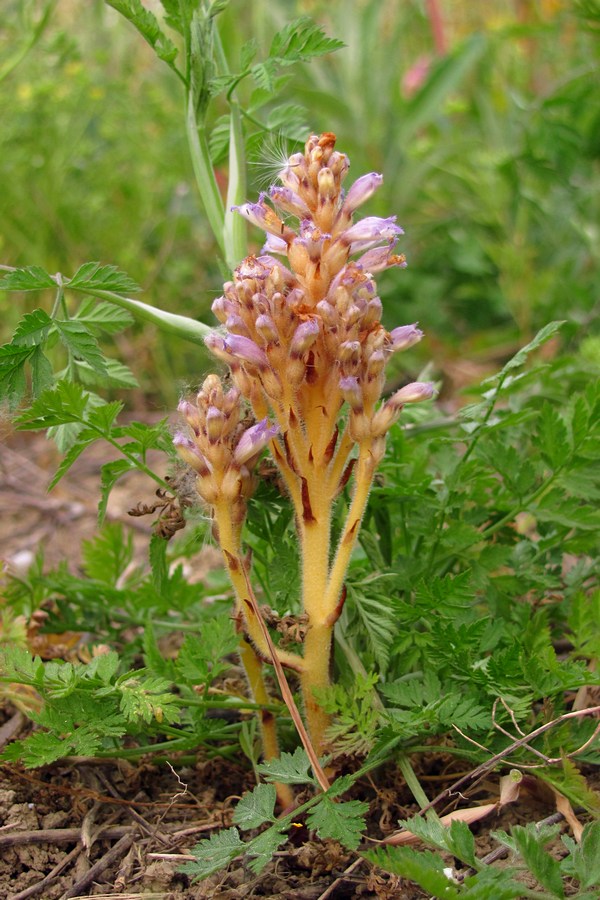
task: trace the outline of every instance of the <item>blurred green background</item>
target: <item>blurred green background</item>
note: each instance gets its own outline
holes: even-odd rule
[[[408,257],[409,269],[388,272],[379,280],[389,326],[418,320],[429,338],[419,346],[412,365],[435,360],[450,392],[480,377],[550,320],[568,318],[567,339],[592,368],[600,365],[600,338],[594,336],[599,294],[600,206],[599,0],[509,0],[480,5],[461,0],[233,0],[219,22],[224,48],[234,70],[242,44],[252,35],[266,48],[275,30],[298,15],[309,14],[347,48],[292,71],[278,101],[303,105],[309,130],[336,132],[339,148],[350,156],[354,177],[371,170],[384,172],[384,186],[364,210],[373,215],[396,214],[406,233],[400,248]],[[195,185],[185,137],[183,100],[179,83],[128,23],[100,0],[4,0],[0,46],[0,261],[7,266],[36,265],[69,274],[88,259],[118,265],[143,286],[146,303],[213,322],[209,304],[220,292],[223,276]],[[136,327],[118,338],[118,353],[140,378],[141,388],[132,401],[162,407],[174,405],[182,384],[196,384],[206,364],[199,349],[163,338],[152,329]],[[3,295],[0,336],[5,342],[23,310],[40,305],[40,297]],[[279,142],[276,137],[250,167],[248,196],[252,199],[272,172]],[[34,27],[47,5],[49,22],[32,48]],[[145,3],[159,15],[159,2]],[[260,234],[250,234],[258,250]]]

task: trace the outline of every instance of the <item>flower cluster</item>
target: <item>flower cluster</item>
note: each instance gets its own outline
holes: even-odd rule
[[[423,337],[416,325],[401,326],[388,333],[381,323],[382,306],[372,273],[394,266],[405,266],[404,257],[393,252],[401,231],[394,218],[367,217],[353,225],[353,214],[381,184],[382,176],[373,173],[360,177],[344,195],[341,184],[349,168],[348,157],[334,149],[335,137],[329,133],[309,138],[304,154],[292,155],[279,177],[283,185],[270,188],[271,208],[265,195],[238,208],[239,213],[267,232],[266,254],[244,260],[211,308],[225,328],[225,334],[214,333],[205,341],[212,352],[230,365],[235,383],[260,418],[273,409],[283,433],[288,431],[290,412],[306,424],[317,406],[322,410],[322,431],[332,433],[344,400],[350,406],[350,434],[355,442],[370,438],[381,438],[397,418],[404,403],[432,397],[432,385],[416,383],[400,390],[379,410],[375,409],[384,387],[384,368],[391,354],[411,346]],[[372,452],[379,460],[383,453],[383,440],[373,442]],[[271,254],[285,254],[287,266]],[[290,216],[299,219],[297,228],[290,227]]]
[[[269,426],[267,418],[250,427],[241,418],[240,392],[235,386],[225,392],[219,376],[211,374],[205,380],[197,396],[195,404],[187,400],[182,400],[178,407],[188,424],[192,436],[177,432],[173,440],[181,457],[197,474],[197,491],[208,504],[213,504],[220,498],[231,504],[232,517],[236,524],[240,525],[245,516],[247,498],[251,496],[255,487],[252,475],[252,469],[264,447],[278,432],[278,426]]]

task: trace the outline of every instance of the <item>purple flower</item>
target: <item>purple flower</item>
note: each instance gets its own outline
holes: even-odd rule
[[[367,217],[361,220],[346,230],[341,237],[343,241],[349,244],[351,253],[369,249],[373,246],[384,241],[389,242],[394,240],[398,235],[403,234],[403,229],[395,224],[395,215],[387,218],[373,217]]]
[[[266,240],[261,251],[264,254],[276,253],[283,254],[287,254],[288,246],[287,242],[281,238],[267,232]]]
[[[199,450],[194,442],[189,437],[178,431],[174,436],[173,443],[182,459],[191,467],[195,469],[201,477],[206,477],[212,472],[210,464]]]
[[[270,343],[274,343],[278,342],[279,336],[276,325],[272,317],[266,314],[261,314],[256,319],[254,324],[257,331],[266,342]]]
[[[310,210],[304,201],[300,198],[296,192],[287,187],[272,186],[268,192],[272,200],[277,206],[294,215],[302,219],[310,217]]]
[[[272,438],[276,437],[280,430],[278,425],[269,426],[267,417],[244,432],[237,445],[234,452],[234,458],[236,463],[240,466],[244,465],[255,456],[269,443]]]
[[[423,336],[423,332],[417,328],[415,324],[400,326],[394,329],[390,332],[391,344],[391,350],[395,352],[407,349],[421,340]]]
[[[270,207],[265,204],[262,195],[258,203],[252,203],[248,202],[232,208],[253,224],[265,231],[269,232],[280,237],[285,227],[283,222]]]
[[[340,379],[339,383],[339,387],[343,397],[354,411],[361,411],[363,407],[363,397],[361,388],[358,379],[353,376],[347,376]]]
[[[315,343],[320,331],[320,325],[318,319],[314,318],[304,322],[297,327],[292,337],[290,345],[290,355],[300,357]]]
[[[430,399],[434,396],[435,392],[433,383],[425,383],[415,382],[405,386],[393,394],[387,402],[396,406],[402,405],[406,403],[418,402]]]
[[[350,188],[344,200],[342,208],[342,213],[349,216],[361,205],[368,200],[381,185],[383,180],[383,176],[377,173],[369,173],[357,179]]]
[[[372,273],[385,270],[390,267],[395,266],[406,267],[406,262],[403,256],[393,254],[392,252],[397,240],[391,240],[386,246],[372,248],[365,253],[358,259],[356,264],[366,271]]]
[[[211,352],[230,363],[232,359],[252,364],[262,369],[268,367],[268,360],[263,350],[251,339],[242,335],[230,334],[224,338],[214,332],[205,337],[205,344]]]

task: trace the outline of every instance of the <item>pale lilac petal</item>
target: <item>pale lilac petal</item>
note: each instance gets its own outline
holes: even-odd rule
[[[396,217],[392,216],[387,218],[373,217],[367,217],[359,221],[344,232],[343,237],[345,241],[351,244],[364,242],[365,241],[377,242],[393,240],[397,236],[403,233],[402,227],[395,225]]]
[[[270,233],[267,233],[266,240],[261,251],[264,254],[274,253],[287,254],[288,248],[287,242],[281,238]]]
[[[300,324],[296,329],[292,338],[290,346],[290,353],[295,356],[301,356],[315,343],[320,331],[320,325],[318,319],[314,318]]]
[[[232,210],[236,211],[246,219],[261,229],[276,235],[281,235],[284,227],[283,221],[278,217],[274,211],[263,202],[262,199],[257,203],[252,203],[248,202],[237,206],[233,206]]]
[[[272,201],[280,208],[302,219],[304,219],[310,216],[310,211],[307,205],[296,192],[287,187],[271,186],[269,193]]]
[[[387,403],[392,403],[397,406],[407,403],[418,402],[431,399],[435,393],[435,389],[433,383],[425,383],[415,382],[405,386],[393,394]]]
[[[279,432],[279,426],[275,424],[270,426],[267,417],[255,425],[246,430],[240,439],[235,449],[234,454],[235,462],[239,465],[243,465],[259,453]]]
[[[350,188],[344,200],[342,208],[343,213],[350,215],[361,205],[368,200],[383,182],[383,175],[376,173],[370,173],[359,177]]]
[[[391,344],[391,348],[393,352],[404,350],[419,342],[424,336],[422,331],[416,327],[416,323],[411,325],[401,326],[394,329],[390,332]]]
[[[358,379],[353,376],[347,376],[340,379],[339,386],[341,392],[344,399],[354,411],[360,411],[363,407],[363,397],[361,388]]]

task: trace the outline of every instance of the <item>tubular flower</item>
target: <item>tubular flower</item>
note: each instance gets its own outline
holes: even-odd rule
[[[235,386],[226,392],[219,378],[211,374],[205,380],[197,396],[195,403],[186,399],[181,399],[178,410],[189,425],[191,436],[180,431],[175,434],[173,441],[180,456],[197,474],[197,490],[201,497],[212,506],[218,499],[224,499],[230,503],[237,523],[241,523],[245,515],[246,502],[254,490],[254,482],[250,470],[265,446],[279,431],[278,426],[269,426],[267,419],[249,428],[243,420],[240,392]]]

